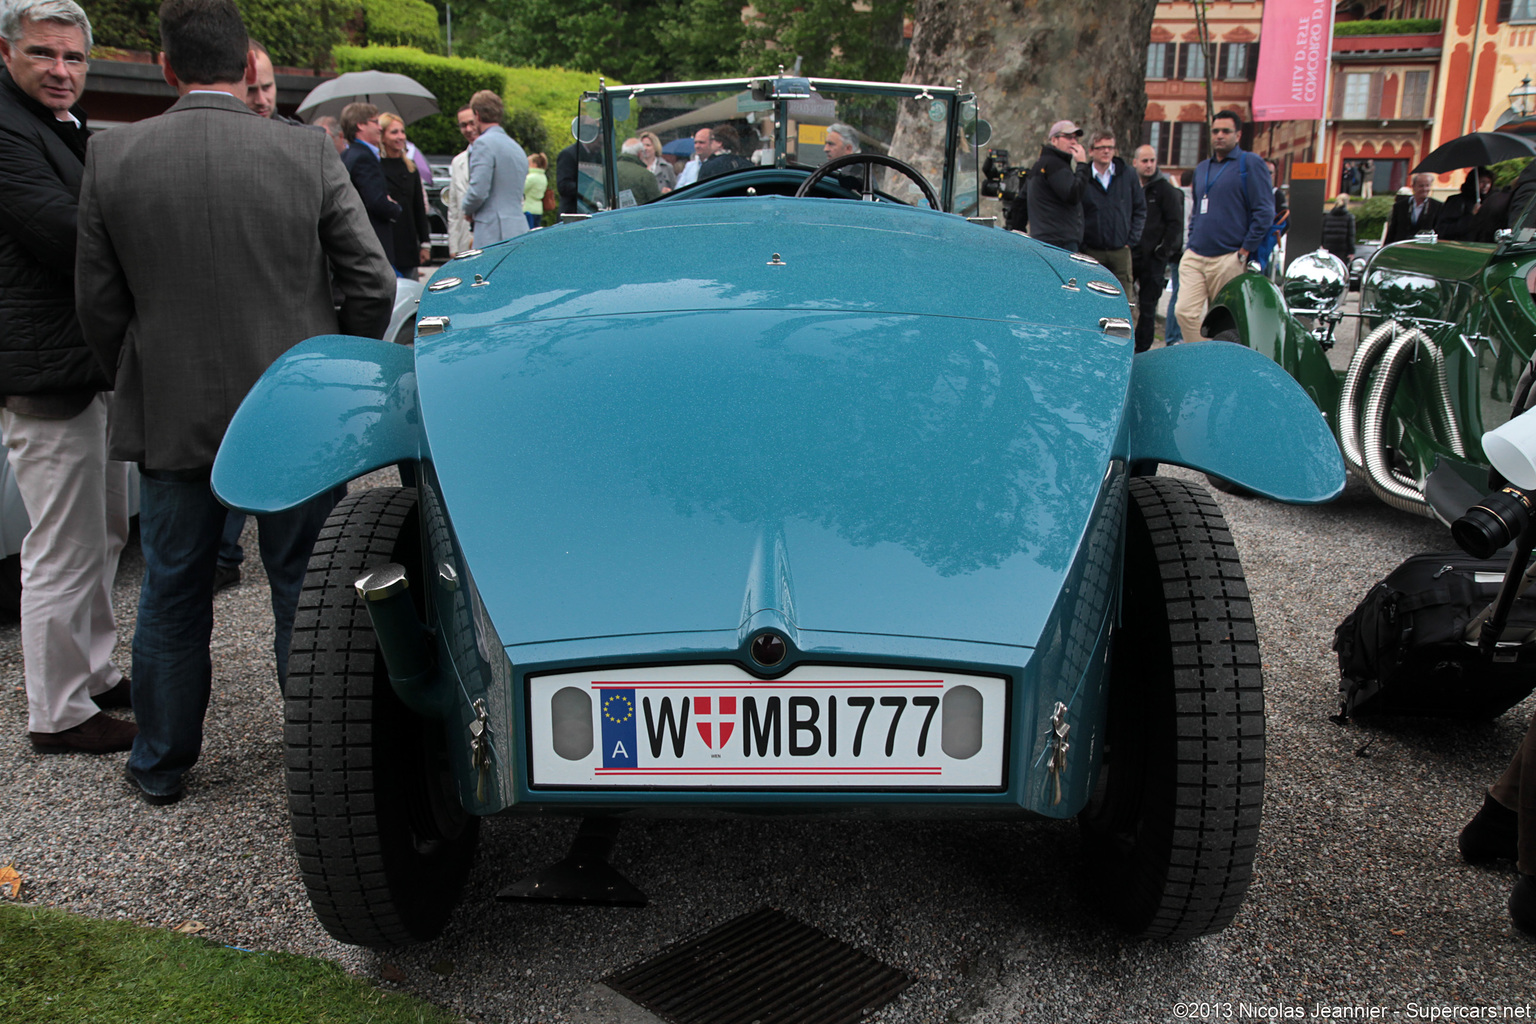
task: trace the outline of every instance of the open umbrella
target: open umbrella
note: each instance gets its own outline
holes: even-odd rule
[[[440,111],[435,95],[407,75],[370,70],[343,74],[317,86],[306,96],[297,109],[298,115],[308,123],[322,115],[339,116],[343,108],[353,102],[370,103],[380,110],[398,114],[407,124]]]
[[[1411,173],[1429,172],[1442,173],[1465,168],[1483,166],[1510,159],[1536,156],[1536,146],[1523,136],[1502,132],[1474,132],[1452,140],[1436,148],[1417,165]]]

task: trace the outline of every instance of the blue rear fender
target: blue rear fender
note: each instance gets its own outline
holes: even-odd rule
[[[1131,462],[1148,461],[1178,465],[1216,475],[1264,496],[1289,503],[1312,504],[1337,498],[1345,483],[1344,465],[1330,428],[1309,395],[1277,363],[1244,346],[1220,342],[1201,342],[1148,351],[1134,356],[1127,419]]]
[[[252,388],[229,425],[212,470],[212,486],[218,498],[233,509],[258,514],[288,510],[364,473],[421,457],[421,439],[412,348],[379,340],[339,335],[313,337],[295,346],[273,363]]]

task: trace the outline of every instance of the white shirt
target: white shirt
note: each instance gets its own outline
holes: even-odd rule
[[[701,161],[695,157],[688,162],[679,176],[676,187],[680,188],[696,181],[699,170],[701,166]]]
[[[1112,161],[1101,175],[1096,164],[1092,165],[1092,172],[1095,178],[1107,192],[1109,188],[1116,169]]]
[[[445,190],[444,203],[448,211],[449,250],[452,255],[473,248],[471,229],[462,209],[462,200],[468,186],[469,171],[468,166],[469,151],[468,148],[451,159],[449,184]]]

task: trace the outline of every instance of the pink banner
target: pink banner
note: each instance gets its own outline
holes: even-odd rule
[[[1265,0],[1257,72],[1252,104],[1254,121],[1315,120],[1323,118],[1333,24],[1334,3],[1330,0]]]

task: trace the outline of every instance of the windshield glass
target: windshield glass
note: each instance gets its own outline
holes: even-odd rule
[[[958,115],[970,123],[975,117],[974,102],[962,105],[954,90],[812,80],[801,98],[755,98],[751,82],[739,81],[627,87],[605,90],[606,119],[597,102],[582,105],[599,131],[592,143],[581,148],[584,206],[594,206],[591,195],[611,196],[614,207],[644,203],[650,188],[634,176],[639,167],[647,167],[667,191],[760,168],[815,169],[837,157],[859,152],[894,157],[918,168],[947,207],[962,214],[975,211],[978,165],[974,149],[951,123]],[[920,206],[929,205],[916,184],[895,168],[870,167],[870,184],[877,197]],[[834,179],[852,192],[862,191],[866,165],[854,164]],[[946,155],[952,144],[957,171],[946,192],[944,177]],[[612,189],[604,188],[604,155],[615,176]],[[910,95],[896,95],[884,90],[902,90]]]

